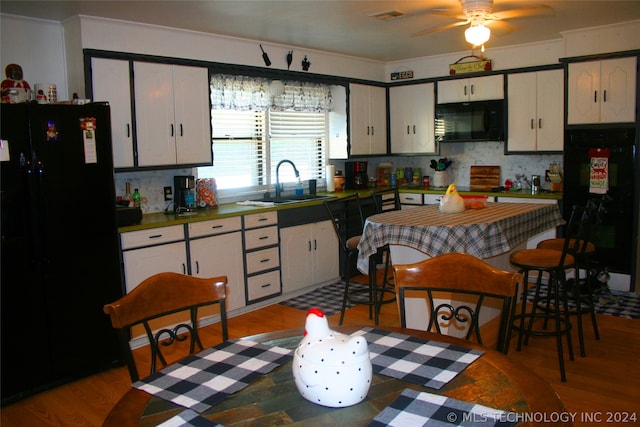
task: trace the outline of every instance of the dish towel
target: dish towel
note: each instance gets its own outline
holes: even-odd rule
[[[398,427],[435,425],[440,426],[452,425],[461,426],[514,426],[518,420],[518,414],[510,413],[480,405],[465,402],[447,397],[409,389],[405,389],[399,397],[376,416],[369,426],[373,427],[384,426],[398,426]]]
[[[260,377],[292,359],[292,350],[262,344],[248,340],[231,340],[178,361],[132,385],[137,388],[166,400],[200,413],[219,403],[230,395],[244,388]]]
[[[363,328],[362,330],[353,334],[362,334],[367,341],[369,349],[373,372],[439,390],[483,354],[481,350],[474,350],[441,342],[420,339],[403,334],[370,328]]]
[[[592,148],[588,150],[588,156],[590,159],[589,191],[589,193],[596,194],[606,194],[609,189],[609,169],[608,160],[610,156],[610,150],[605,148]]]

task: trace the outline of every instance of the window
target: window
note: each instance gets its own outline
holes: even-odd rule
[[[220,75],[212,77],[212,121],[214,156],[214,166],[198,168],[198,178],[215,178],[218,190],[254,190],[267,189],[275,185],[277,164],[284,159],[291,160],[300,172],[300,177],[303,181],[323,178],[327,156],[328,125],[331,94],[329,86],[296,82],[277,82],[241,76],[225,76]],[[296,180],[294,172],[290,165],[283,165],[280,169],[280,182],[294,184]]]

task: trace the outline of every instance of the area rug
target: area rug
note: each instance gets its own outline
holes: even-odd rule
[[[615,316],[632,319],[640,318],[640,297],[634,295],[629,293],[616,291],[607,292],[603,289],[594,294],[593,300],[596,313]],[[529,290],[527,297],[527,301],[532,301],[534,296],[535,286]],[[545,298],[547,294],[547,284],[541,285],[540,295]],[[575,309],[575,303],[569,302],[570,308]]]
[[[279,304],[306,311],[311,308],[316,307],[320,308],[328,316],[341,312],[342,301],[344,292],[344,283],[338,282],[314,290],[288,300],[282,302]],[[350,283],[350,291],[360,290],[365,291],[368,289],[368,285],[357,283]],[[355,305],[347,301],[347,309]]]

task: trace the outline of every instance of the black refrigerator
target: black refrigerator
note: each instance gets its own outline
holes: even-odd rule
[[[54,386],[119,365],[121,360],[115,333],[102,306],[123,296],[115,208],[115,198],[109,106],[106,102],[81,105],[1,104],[0,190],[1,224],[1,348],[1,396],[3,405]]]

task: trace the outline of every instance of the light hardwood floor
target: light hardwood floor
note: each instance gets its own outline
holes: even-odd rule
[[[577,337],[573,338],[577,359],[566,362],[568,382],[560,382],[555,342],[554,338],[532,338],[529,346],[517,353],[513,339],[509,355],[512,359],[528,367],[549,382],[561,398],[569,414],[576,414],[576,426],[597,424],[580,422],[582,417],[602,415],[602,420],[606,421],[607,414],[634,413],[640,418],[640,321],[600,315],[598,319],[601,336],[601,341],[595,341],[590,324],[586,326],[586,341],[587,358],[581,358],[577,351]],[[2,408],[0,415],[1,427],[76,426],[100,426],[111,408],[130,387],[130,380],[126,368],[121,367],[65,385]],[[306,313],[302,311],[279,305],[275,305],[229,319],[229,330],[231,338],[284,329],[303,327]],[[347,311],[344,324],[373,325],[373,321],[369,320],[367,306],[357,306]],[[398,314],[394,303],[383,306],[380,324],[399,326]],[[202,338],[205,346],[216,345],[220,340],[217,324],[206,328]],[[136,355],[136,360],[144,373],[148,368],[148,357],[139,350]],[[329,317],[331,326],[337,325],[339,314]],[[490,332],[484,336],[486,345],[491,338]],[[639,420],[627,425],[640,425]]]

